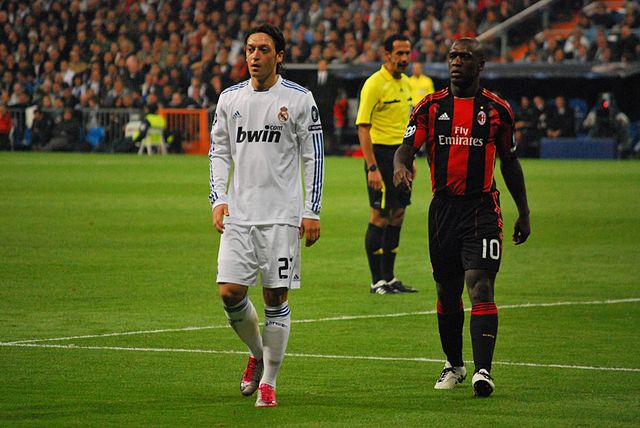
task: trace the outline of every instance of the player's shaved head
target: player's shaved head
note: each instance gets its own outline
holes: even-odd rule
[[[484,62],[485,60],[484,54],[484,50],[483,46],[481,42],[474,38],[464,37],[466,38],[461,38],[457,40],[452,44],[451,49],[457,45],[464,45],[468,49],[475,59],[476,59],[480,62]]]
[[[476,38],[461,38],[453,43],[449,49],[448,58],[448,66],[451,85],[451,89],[454,95],[460,97],[469,97],[473,96],[479,87],[479,77],[485,65],[484,54],[482,45]]]

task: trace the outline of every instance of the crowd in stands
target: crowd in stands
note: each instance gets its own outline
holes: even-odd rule
[[[89,108],[93,101],[101,107],[142,107],[150,97],[161,106],[183,108],[213,106],[224,87],[249,77],[242,50],[244,36],[253,23],[268,21],[282,28],[289,43],[285,58],[288,63],[316,63],[323,59],[330,63],[362,63],[382,60],[382,42],[388,33],[405,32],[414,42],[413,60],[425,62],[442,61],[452,40],[464,36],[472,36],[529,5],[531,1],[479,0],[475,2],[456,0],[410,1],[382,0],[284,1],[265,2],[258,0],[38,0],[27,2],[20,0],[6,0],[0,3],[0,102],[10,106],[39,105],[44,108],[57,107]]]
[[[640,4],[636,1],[626,2],[623,14],[616,10],[609,10],[604,1],[594,1],[584,8],[579,15],[577,24],[566,37],[564,32],[548,28],[541,32],[535,37],[529,40],[526,53],[523,60],[527,62],[543,62],[552,64],[563,63],[588,63],[631,62],[640,60]]]
[[[461,37],[478,35],[533,4],[535,0],[414,0],[319,0],[303,1],[275,0],[271,2],[256,0],[32,0],[0,0],[0,104],[16,109],[37,105],[39,110],[114,108],[142,108],[149,103],[167,108],[212,108],[223,89],[248,77],[243,48],[244,35],[256,22],[269,22],[282,28],[288,43],[284,63],[360,64],[383,61],[382,42],[387,34],[402,32],[413,41],[412,61],[427,63],[444,61],[451,42]],[[640,7],[636,0],[626,2],[625,14],[603,10],[597,1],[585,9],[578,27],[566,40],[549,31],[541,32],[541,39],[532,39],[525,61],[631,61],[640,59],[640,43],[636,34],[640,24]],[[583,1],[564,0],[564,6],[574,8]],[[63,119],[61,114],[56,117],[56,123]]]

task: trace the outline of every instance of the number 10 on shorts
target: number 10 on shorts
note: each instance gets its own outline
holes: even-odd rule
[[[483,242],[482,251],[482,258],[487,260],[487,256],[494,260],[500,260],[500,242],[498,239],[494,239],[488,240],[486,238],[481,242]]]

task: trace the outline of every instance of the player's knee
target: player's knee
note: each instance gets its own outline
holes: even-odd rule
[[[487,284],[475,284],[477,285],[469,290],[470,299],[472,304],[484,302],[490,302],[494,301],[494,295],[492,287]]]
[[[460,305],[464,283],[464,278],[460,275],[456,275],[452,274],[446,275],[441,274],[439,275],[434,274],[434,278],[436,278],[436,289],[439,305],[445,312],[453,312],[457,311]]]
[[[493,273],[482,271],[477,271],[477,273],[467,274],[467,283],[470,299],[473,304],[483,302],[490,302],[494,301],[494,285],[495,273]]]
[[[288,298],[288,288],[282,287],[277,288],[263,288],[263,296],[265,304],[272,307],[279,306],[286,302]]]
[[[228,284],[219,284],[219,295],[225,306],[229,307],[234,306],[241,302],[245,297],[247,293],[247,287],[240,286]]]
[[[448,272],[443,271],[439,272],[433,272],[433,277],[436,283],[436,290],[439,296],[449,294],[461,294],[464,284],[465,279],[463,273],[457,273],[452,271]]]

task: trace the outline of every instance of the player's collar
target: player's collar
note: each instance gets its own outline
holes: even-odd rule
[[[249,80],[249,85],[248,85],[253,92],[267,92],[281,83],[283,77],[279,74],[277,74],[277,78],[274,84],[268,88],[266,89],[260,89],[262,90],[255,89],[252,83],[251,78]]]

